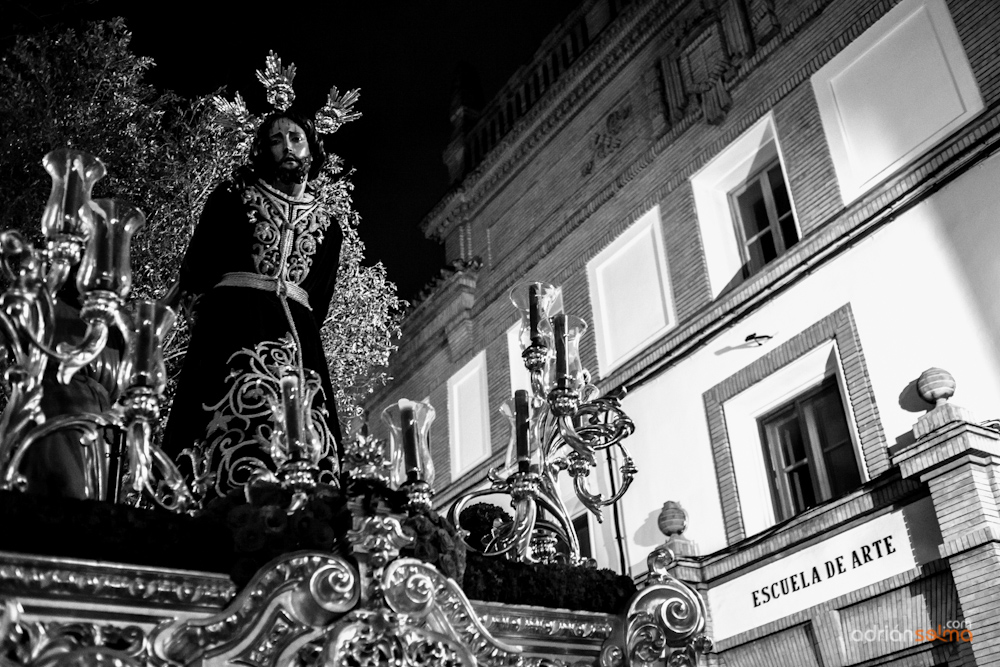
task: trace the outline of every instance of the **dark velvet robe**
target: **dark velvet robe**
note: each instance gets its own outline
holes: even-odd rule
[[[246,483],[251,475],[262,467],[274,471],[277,466],[269,445],[274,427],[270,403],[277,397],[279,369],[296,363],[299,344],[304,367],[318,376],[312,417],[325,475],[336,475],[340,436],[331,383],[319,335],[334,289],[342,239],[340,226],[309,194],[297,199],[284,194],[259,181],[244,188],[225,183],[210,196],[181,266],[181,291],[196,296],[194,329],[164,436],[164,451],[179,461],[183,470],[210,483],[208,496],[221,495]],[[280,289],[223,284],[235,273],[281,279],[304,290],[311,308],[288,296],[279,296]]]

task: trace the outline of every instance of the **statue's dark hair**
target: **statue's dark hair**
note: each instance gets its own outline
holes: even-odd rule
[[[304,130],[310,151],[312,162],[308,174],[308,180],[313,180],[319,175],[326,159],[326,152],[315,130],[315,126],[312,120],[306,118],[291,110],[273,112],[265,118],[258,128],[250,153],[250,163],[258,176],[266,176],[273,168],[269,151],[270,131],[272,126],[277,120],[286,119],[296,124]]]

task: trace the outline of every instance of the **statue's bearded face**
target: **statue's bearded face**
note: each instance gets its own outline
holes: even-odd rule
[[[269,149],[273,162],[275,179],[290,184],[302,183],[306,181],[312,160],[310,149],[305,131],[297,124],[287,118],[280,118],[273,123],[268,136]]]

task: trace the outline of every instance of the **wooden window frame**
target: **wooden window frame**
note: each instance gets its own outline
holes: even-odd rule
[[[794,413],[805,443],[806,457],[803,464],[808,466],[817,506],[834,498],[830,474],[827,469],[826,454],[835,447],[825,447],[814,405],[815,400],[825,393],[833,390],[841,404],[845,430],[849,432],[851,428],[843,401],[843,396],[835,376],[829,376],[817,386],[803,393],[781,406],[758,418],[758,424],[764,457],[770,477],[772,497],[778,520],[784,521],[810,508],[804,506],[796,509],[795,495],[790,482],[790,468],[781,461],[781,446],[776,434],[776,422],[790,413]],[[858,457],[851,442],[851,448],[858,471],[859,483],[862,478]]]
[[[725,403],[763,379],[779,371],[800,357],[831,339],[836,343],[842,368],[844,401],[851,406],[857,438],[857,457],[863,459],[867,478],[871,480],[889,469],[888,445],[869,377],[859,336],[850,305],[845,304],[763,356],[706,391],[703,395],[727,542],[734,545],[748,536],[744,524],[724,407]]]
[[[781,227],[782,220],[778,214],[769,173],[776,167],[781,170],[780,160],[775,158],[756,171],[742,184],[728,193],[731,216],[743,265],[743,278],[748,278],[764,269],[770,261],[766,261],[758,266],[753,266],[749,245],[768,231],[770,231],[774,240],[776,255],[773,261],[785,254],[789,248],[797,244],[801,238],[796,222],[787,181],[782,170],[781,172],[782,182],[789,204],[788,216],[796,233],[795,241],[790,245],[786,245],[786,239]],[[737,199],[755,184],[760,184],[769,226],[757,232],[752,238],[747,238],[746,229]]]

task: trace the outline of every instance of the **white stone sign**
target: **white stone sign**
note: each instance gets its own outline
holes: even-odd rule
[[[933,546],[941,540],[936,525],[926,532],[928,518],[933,519],[933,512],[928,498],[893,512],[887,513],[812,545],[709,589],[707,598],[713,622],[712,638],[719,641],[910,570],[935,557]],[[908,527],[923,543],[929,540],[935,543],[914,546]]]

